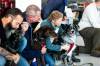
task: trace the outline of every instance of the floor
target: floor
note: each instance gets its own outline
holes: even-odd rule
[[[94,66],[100,66],[100,57],[95,57],[91,56],[88,54],[81,54],[83,53],[79,54],[78,56],[75,56],[81,60],[82,61],[78,63],[74,63],[75,65],[76,66],[91,66],[89,65],[81,65],[87,63],[92,63],[93,65]],[[81,40],[79,41],[77,41],[79,46],[84,46],[84,42],[82,37],[80,36],[79,35],[77,40]],[[56,61],[56,65],[54,66],[68,66],[70,65],[65,65],[61,63],[63,62],[59,61]]]
[[[79,54],[79,56],[76,56],[81,59],[81,62],[78,64],[87,63],[93,63],[94,66],[100,66],[100,57],[95,57],[91,56],[88,54]],[[78,36],[78,40],[77,38],[78,41],[78,45],[81,46],[85,46],[83,39],[81,36]]]
[[[89,63],[93,63],[93,66],[100,66],[100,57],[95,57],[91,56],[88,54],[81,54],[78,56],[77,57],[81,59],[81,62],[78,64]]]
[[[80,60],[82,61],[78,63],[74,63],[75,65],[76,66],[91,66],[89,65],[81,65],[87,63],[92,63],[93,65],[94,66],[100,66],[100,57],[95,57],[91,56],[88,54],[78,54],[80,55],[75,57],[82,59]],[[68,65],[61,64],[63,63],[60,61],[56,61],[56,66],[70,66]]]

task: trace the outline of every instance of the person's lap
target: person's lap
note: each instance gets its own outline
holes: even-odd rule
[[[6,60],[4,56],[0,55],[0,66],[5,66],[6,62]]]

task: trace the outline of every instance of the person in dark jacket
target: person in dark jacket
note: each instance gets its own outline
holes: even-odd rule
[[[57,10],[63,13],[64,15],[65,7],[66,3],[67,5],[67,0],[48,0],[46,4],[42,6],[42,11],[41,13],[42,15],[41,14],[42,18],[43,19],[49,18],[48,17],[53,10]]]
[[[39,23],[40,23],[41,19],[41,11],[38,6],[34,5],[29,5],[26,9],[25,13],[24,14],[25,19],[24,17],[24,19],[30,24],[29,27],[28,31],[26,32],[25,36],[27,39],[27,43],[28,43],[26,48],[25,49],[22,53],[23,56],[29,61],[34,60],[36,58],[40,58],[41,54],[44,54],[46,52],[46,48],[44,47],[40,49],[42,50],[34,50],[32,46],[32,43],[34,46],[34,43],[32,41],[35,39],[31,36],[33,36],[33,32]]]
[[[22,13],[18,8],[11,8],[13,9],[9,9],[3,17],[3,18],[0,19],[0,66],[5,66],[6,60],[10,60],[15,62],[14,63],[18,66],[29,66],[28,62],[24,59],[26,58],[23,58],[22,55],[21,57],[17,51],[16,54],[11,52],[12,51],[8,50],[8,42],[6,45],[5,41],[6,43],[9,37],[10,37],[12,33],[14,33],[16,29],[18,29],[20,24],[21,24],[23,20]],[[26,44],[26,39],[23,37],[21,41],[19,41],[20,46],[18,46],[18,49],[21,49],[18,51],[23,51],[23,50],[26,46],[27,42]],[[2,51],[3,50],[5,51]]]

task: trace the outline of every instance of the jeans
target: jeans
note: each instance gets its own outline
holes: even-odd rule
[[[27,59],[25,59],[21,56],[20,55],[20,59],[17,65],[18,66],[30,66],[26,60]]]
[[[5,57],[0,55],[0,66],[5,66],[6,61]]]
[[[55,66],[55,61],[54,60],[49,54],[45,54],[45,58],[46,64],[48,64],[50,66]]]
[[[26,46],[27,45],[27,41],[25,37],[22,37],[20,40],[19,45],[18,52],[22,52]],[[28,61],[27,63],[26,59],[24,59],[21,55],[18,63],[17,66],[29,66]],[[0,66],[5,66],[6,60],[6,58],[5,57],[0,55]]]
[[[28,62],[21,56],[20,55],[19,63],[18,61],[17,66],[29,66]],[[5,57],[0,55],[0,66],[5,66],[6,60],[6,58]]]
[[[23,36],[20,40],[19,45],[18,52],[21,53],[27,45],[27,39]]]
[[[21,53],[27,45],[27,39],[23,36],[20,40],[19,45],[18,52],[20,52]],[[20,59],[17,65],[18,66],[29,66],[29,65],[25,58],[21,56],[20,55]]]

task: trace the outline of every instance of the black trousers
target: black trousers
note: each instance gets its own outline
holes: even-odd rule
[[[100,28],[99,28],[88,27],[78,32],[80,33],[80,34],[83,38],[85,43],[85,47],[84,47],[86,52],[89,53],[91,53],[92,56],[100,57]]]
[[[82,49],[83,51],[83,52],[87,53],[91,53],[91,51],[93,47],[93,37],[95,33],[95,28],[91,27],[88,27],[78,32],[80,33],[80,34],[83,38],[85,45],[86,46]],[[80,51],[81,51],[81,50],[80,49]]]

